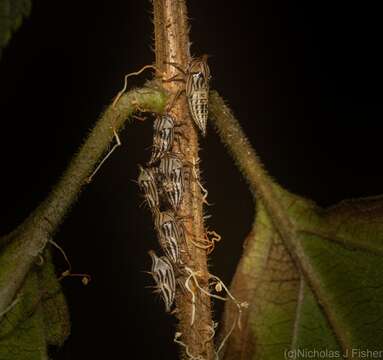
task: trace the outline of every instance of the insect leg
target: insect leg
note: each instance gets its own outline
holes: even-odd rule
[[[181,93],[185,91],[184,89],[182,90],[178,90],[177,92],[170,103],[170,105],[166,107],[166,112],[169,112],[173,107],[176,101],[181,94]]]
[[[186,73],[184,69],[182,69],[181,65],[177,63],[173,62],[164,62],[164,64],[170,65],[177,69],[178,70],[185,76],[186,76]]]
[[[172,82],[174,81],[185,82],[185,79],[181,78],[177,78],[178,75],[173,75],[173,76],[167,79],[162,79],[162,82]]]

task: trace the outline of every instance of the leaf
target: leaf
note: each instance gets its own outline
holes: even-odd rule
[[[43,360],[48,359],[48,345],[61,346],[69,334],[69,320],[68,311],[64,296],[61,291],[61,287],[54,273],[54,269],[48,252],[46,252],[43,266],[38,268],[37,264],[34,269],[30,271],[20,292],[14,303],[14,305],[3,317],[1,321],[0,332],[0,360]]]
[[[17,30],[21,26],[22,22],[25,17],[29,16],[31,8],[31,0],[0,0],[0,59],[2,50],[9,42],[13,32]]]
[[[250,305],[243,315],[244,319],[242,330],[236,329],[230,339],[224,359],[282,359],[293,352],[285,353],[290,350],[311,351],[322,351],[322,358],[346,356],[356,359],[364,356],[356,350],[382,351],[383,329],[381,323],[383,316],[383,267],[382,257],[383,243],[383,197],[377,197],[343,202],[327,210],[320,209],[313,203],[274,186],[275,192],[291,223],[292,241],[289,245],[276,228],[276,220],[271,217],[264,204],[264,200],[258,200],[254,227],[246,241],[243,255],[232,283],[232,291],[239,300],[247,301]],[[235,309],[228,305],[226,311],[225,328],[229,328],[235,316]]]
[[[256,360],[294,358],[341,358],[356,359],[382,356],[383,332],[383,278],[383,196],[354,200],[344,201],[338,205],[325,210],[318,207],[313,202],[288,192],[275,183],[267,173],[231,111],[216,92],[211,91],[209,103],[211,117],[221,139],[227,147],[256,197],[256,216],[252,230],[246,240],[243,254],[232,283],[231,290],[239,301],[245,301],[250,305],[243,313],[242,327],[236,329],[228,340],[224,359],[252,359]],[[222,335],[228,333],[237,315],[233,305],[226,304]]]

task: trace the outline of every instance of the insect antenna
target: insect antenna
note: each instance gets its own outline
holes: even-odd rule
[[[162,63],[173,66],[175,68],[179,71],[184,75],[186,76],[186,72],[185,71],[180,64],[173,62],[167,62],[165,61]]]

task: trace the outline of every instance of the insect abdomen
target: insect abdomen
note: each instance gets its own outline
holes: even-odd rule
[[[183,197],[184,187],[184,174],[183,165],[181,161],[178,157],[173,154],[168,155],[163,157],[161,161],[159,166],[159,170],[163,177],[162,186],[166,196],[168,202],[176,212],[181,202]]]
[[[203,56],[200,58],[191,59],[187,69],[186,84],[186,95],[188,99],[188,102],[191,115],[194,121],[205,137],[206,133],[206,127],[208,115],[209,82],[210,80],[210,70],[207,63],[207,56]]]
[[[206,128],[208,116],[208,89],[200,89],[192,92],[188,98],[188,102],[191,115],[194,121],[204,136],[206,135]]]
[[[153,138],[153,145],[151,157],[149,164],[151,164],[163,158],[166,153],[170,151],[173,145],[174,139],[174,121],[169,114],[158,116],[155,120],[153,126],[154,133]]]
[[[171,211],[166,211],[157,213],[155,221],[158,234],[159,242],[165,254],[173,264],[178,264],[181,262],[180,255],[180,249],[179,245],[183,238],[183,234],[182,229],[177,221]]]
[[[158,257],[152,249],[149,253],[152,259],[152,266],[151,273],[156,284],[156,288],[164,302],[165,306],[167,312],[169,312],[174,301],[176,288],[176,284],[174,272],[173,267],[170,261],[164,256]]]
[[[156,183],[155,172],[152,168],[144,168],[140,166],[140,174],[138,178],[138,183],[140,188],[144,193],[145,198],[152,212],[156,211],[159,207],[159,196]]]

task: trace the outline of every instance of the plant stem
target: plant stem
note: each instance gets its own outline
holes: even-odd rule
[[[98,121],[82,146],[71,162],[58,183],[47,197],[19,227],[9,235],[0,239],[1,250],[0,257],[0,315],[10,306],[22,285],[27,274],[35,260],[42,252],[46,244],[56,231],[71,207],[77,199],[81,191],[87,183],[87,179],[110,145],[114,140],[114,131],[118,132],[123,126],[127,118],[138,108],[156,112],[162,112],[167,97],[160,91],[150,88],[138,89],[122,95],[115,106],[109,106]]]
[[[153,0],[154,14],[156,67],[163,73],[165,78],[180,77],[180,71],[167,63],[176,63],[184,70],[190,60],[188,26],[186,5],[184,0]],[[212,320],[210,298],[197,289],[194,283],[192,288],[195,295],[195,304],[196,308],[195,319],[191,326],[192,306],[192,298],[189,292],[178,291],[176,298],[178,323],[178,332],[182,334],[181,339],[187,347],[190,354],[195,357],[199,356],[207,360],[214,359],[214,349],[212,340],[207,341],[211,334]],[[185,164],[195,164],[196,173],[199,173],[198,164],[198,136],[189,113],[186,97],[181,95],[171,110],[177,124],[183,124],[182,128],[183,136],[179,138],[177,148]],[[186,220],[184,224],[187,236],[198,240],[204,238],[203,204],[201,191],[192,175],[191,176],[179,212]],[[198,272],[198,282],[204,289],[208,289],[208,280],[207,259],[206,250],[197,247],[188,242],[186,250],[183,254],[182,259],[184,266]],[[173,96],[184,89],[184,83],[177,81],[164,82],[164,88]],[[183,358],[189,358],[184,351]]]
[[[281,193],[288,193],[274,182],[267,173],[238,122],[226,104],[216,91],[210,92],[210,103],[211,117],[222,141],[227,147],[238,167],[249,184],[254,197],[256,193],[262,200],[280,235],[285,239],[290,239],[294,237],[295,233],[295,229],[294,225],[288,217],[284,206],[280,200]]]
[[[254,199],[257,193],[257,208],[264,206],[276,230],[282,238],[289,244],[293,243],[292,239],[295,235],[295,227],[288,216],[283,203],[280,198],[281,194],[285,192],[279,185],[275,183],[267,173],[236,118],[235,118],[230,109],[216,91],[210,92],[210,112],[213,123],[222,141],[227,147],[239,169],[248,183]],[[256,232],[255,227],[256,223],[254,219],[253,226],[245,241],[244,251],[241,260],[238,265],[230,288],[241,300],[245,300],[251,303],[252,289],[253,284],[248,277],[253,278],[253,274],[249,275],[244,271],[245,266],[244,263],[250,243],[254,243],[256,240],[255,236]],[[228,343],[225,352],[224,358],[229,359],[246,358],[252,354],[255,344],[247,343],[249,329],[247,323],[247,310],[244,311],[245,326],[241,329],[236,329]],[[225,312],[223,318],[223,322],[222,333],[226,333],[231,326],[234,317],[233,305],[228,303],[225,307]],[[256,209],[255,213],[257,217],[258,212]]]

